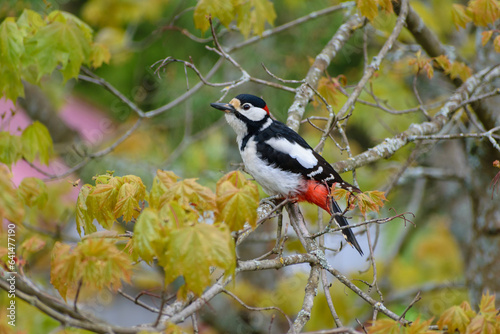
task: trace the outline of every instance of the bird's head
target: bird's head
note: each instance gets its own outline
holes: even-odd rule
[[[211,103],[211,107],[221,110],[225,112],[226,119],[236,132],[238,135],[243,136],[249,132],[257,130],[268,122],[273,122],[269,114],[269,110],[264,100],[256,96],[248,94],[240,94],[234,98],[228,103]]]

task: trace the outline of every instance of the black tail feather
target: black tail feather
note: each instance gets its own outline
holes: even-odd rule
[[[342,229],[342,232],[344,236],[348,243],[352,246],[359,252],[361,256],[363,256],[363,252],[354,234],[350,228],[346,229]],[[343,212],[338,205],[335,200],[331,199],[330,203],[331,211],[332,215],[337,214],[339,214]],[[340,215],[335,215],[335,219],[339,226],[347,226],[349,225],[347,220],[344,216]]]

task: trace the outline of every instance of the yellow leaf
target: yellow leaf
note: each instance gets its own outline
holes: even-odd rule
[[[491,38],[493,34],[494,31],[492,30],[488,30],[490,31],[484,31],[482,32],[482,36],[481,40],[482,46],[485,46]]]
[[[225,275],[230,275],[234,272],[236,264],[234,241],[228,229],[202,223],[191,226],[186,226],[176,229],[171,232],[168,249],[168,256],[164,260],[159,262],[165,269],[165,283],[168,284],[177,277],[183,275],[185,282],[185,288],[199,296],[210,283],[210,266],[216,266],[226,271]]]
[[[468,14],[464,5],[458,4],[453,4],[452,7],[451,12],[452,20],[454,23],[457,30],[459,30],[459,27],[465,28],[467,23],[472,21],[472,19]]]
[[[483,315],[488,319],[493,319],[497,313],[495,305],[495,294],[491,295],[490,295],[488,291],[487,293],[483,294],[479,305],[479,312]]]
[[[445,72],[449,70],[451,66],[451,63],[447,56],[443,55],[441,55],[439,56],[434,58],[434,62],[435,60],[437,63]]]
[[[444,72],[448,74],[449,74],[452,79],[459,78],[463,81],[467,79],[472,75],[472,71],[466,64],[461,62],[456,61],[451,64],[450,69]]]
[[[199,0],[195,8],[193,17],[196,28],[204,32],[210,27],[208,16],[210,16],[213,18],[218,18],[223,25],[227,27],[231,22],[235,15],[234,8],[232,0]]]
[[[114,208],[114,217],[117,218],[123,216],[124,221],[128,222],[135,218],[139,215],[141,209],[138,201],[135,197],[136,190],[137,186],[129,183],[126,183],[121,186],[117,196],[117,200],[116,204]]]
[[[337,79],[328,77],[321,77],[318,83],[318,87],[317,89],[320,94],[324,97],[328,104],[333,105],[337,105],[338,101],[337,97],[340,93],[337,88],[341,86]],[[318,104],[324,107],[324,103],[321,101],[314,100],[313,103],[316,107]]]
[[[449,332],[453,333],[457,330],[461,333],[465,332],[465,330],[469,324],[471,320],[467,315],[465,311],[462,307],[458,306],[453,306],[443,312],[437,323],[439,329],[442,330],[446,325]]]
[[[216,199],[218,213],[215,220],[222,222],[229,226],[231,231],[236,231],[241,229],[247,221],[254,228],[257,220],[258,197],[258,189],[256,185],[246,179],[241,172],[237,171],[227,174],[218,181],[216,191],[217,196]]]
[[[495,22],[500,16],[500,5],[498,0],[470,0],[467,8],[471,14],[473,22],[477,25],[482,26],[486,26]]]
[[[69,245],[56,242],[52,251],[51,272],[51,282],[65,300],[69,289],[75,289],[81,281],[83,288],[87,288],[100,290],[106,287],[111,288],[116,291],[122,286],[122,280],[126,282],[130,282],[131,268],[130,260],[126,254],[116,248],[114,244],[108,240],[102,239],[86,239],[72,249]]]
[[[500,35],[499,35],[495,37],[494,42],[494,48],[497,53],[500,53]]]
[[[196,179],[185,179],[172,184],[170,188],[161,196],[160,200],[161,206],[170,201],[175,200],[179,201],[182,205],[186,206],[191,205],[202,211],[206,211],[215,209],[215,195],[210,189],[201,185],[196,182]]]
[[[273,25],[276,18],[276,15],[273,3],[268,0],[250,0],[241,2],[236,6],[236,10],[238,18],[237,21],[237,26],[246,39],[252,33],[260,36],[265,29],[265,23],[267,22],[271,25]]]
[[[114,221],[114,211],[116,204],[118,191],[113,185],[100,183],[101,184],[97,184],[89,194],[87,198],[86,203],[90,216],[98,221],[98,223],[106,229],[110,229]]]
[[[378,0],[379,6],[380,4],[381,9],[386,11],[386,13],[392,13],[394,12],[392,2],[391,0]]]
[[[21,245],[21,249],[25,252],[32,253],[37,252],[44,248],[46,244],[46,242],[38,236],[36,235],[35,235],[24,241]]]
[[[478,315],[472,319],[465,332],[465,334],[493,334],[497,333],[497,332],[495,328],[495,324],[493,321],[489,321],[485,316],[482,315]]]
[[[356,0],[356,5],[360,12],[362,16],[364,16],[370,20],[371,22],[378,14],[377,0]]]
[[[384,192],[380,191],[368,191],[356,194],[344,189],[332,189],[332,194],[336,200],[346,200],[346,205],[349,204],[349,209],[352,209],[357,206],[362,214],[366,217],[366,213],[372,211],[379,212],[380,208],[384,206],[384,201],[387,201],[386,197]]]
[[[394,320],[390,319],[380,319],[373,322],[372,322],[371,326],[367,327],[368,334],[399,334],[401,331],[401,327],[402,325],[398,322]]]
[[[440,332],[436,331],[435,331],[428,329],[432,322],[432,319],[426,320],[427,321],[420,320],[420,317],[416,317],[418,318],[412,322],[408,327],[404,327],[405,331],[403,332],[406,334],[436,334]]]
[[[181,178],[171,171],[169,171],[157,170],[157,176],[159,181],[167,188],[169,188],[174,184]]]
[[[93,68],[97,68],[100,67],[104,63],[108,64],[110,60],[111,56],[111,54],[107,46],[101,43],[92,43],[91,47],[88,64],[89,63]]]

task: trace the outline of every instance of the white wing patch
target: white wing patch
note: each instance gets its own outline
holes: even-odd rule
[[[321,166],[319,166],[316,170],[308,174],[307,176],[311,178],[323,172],[323,167]]]
[[[276,150],[284,153],[295,159],[305,168],[310,169],[316,166],[318,160],[314,155],[312,150],[305,148],[301,146],[297,143],[293,143],[283,138],[271,138],[265,142]]]

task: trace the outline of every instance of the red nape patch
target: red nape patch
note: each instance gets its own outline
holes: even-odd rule
[[[270,113],[268,108],[267,105],[262,109],[266,110],[267,114],[269,115]]]
[[[326,211],[330,214],[330,210],[327,203],[328,203],[329,189],[324,185],[316,181],[310,180],[307,183],[307,187],[305,191],[297,196],[298,201],[306,201],[314,204],[320,207]]]

